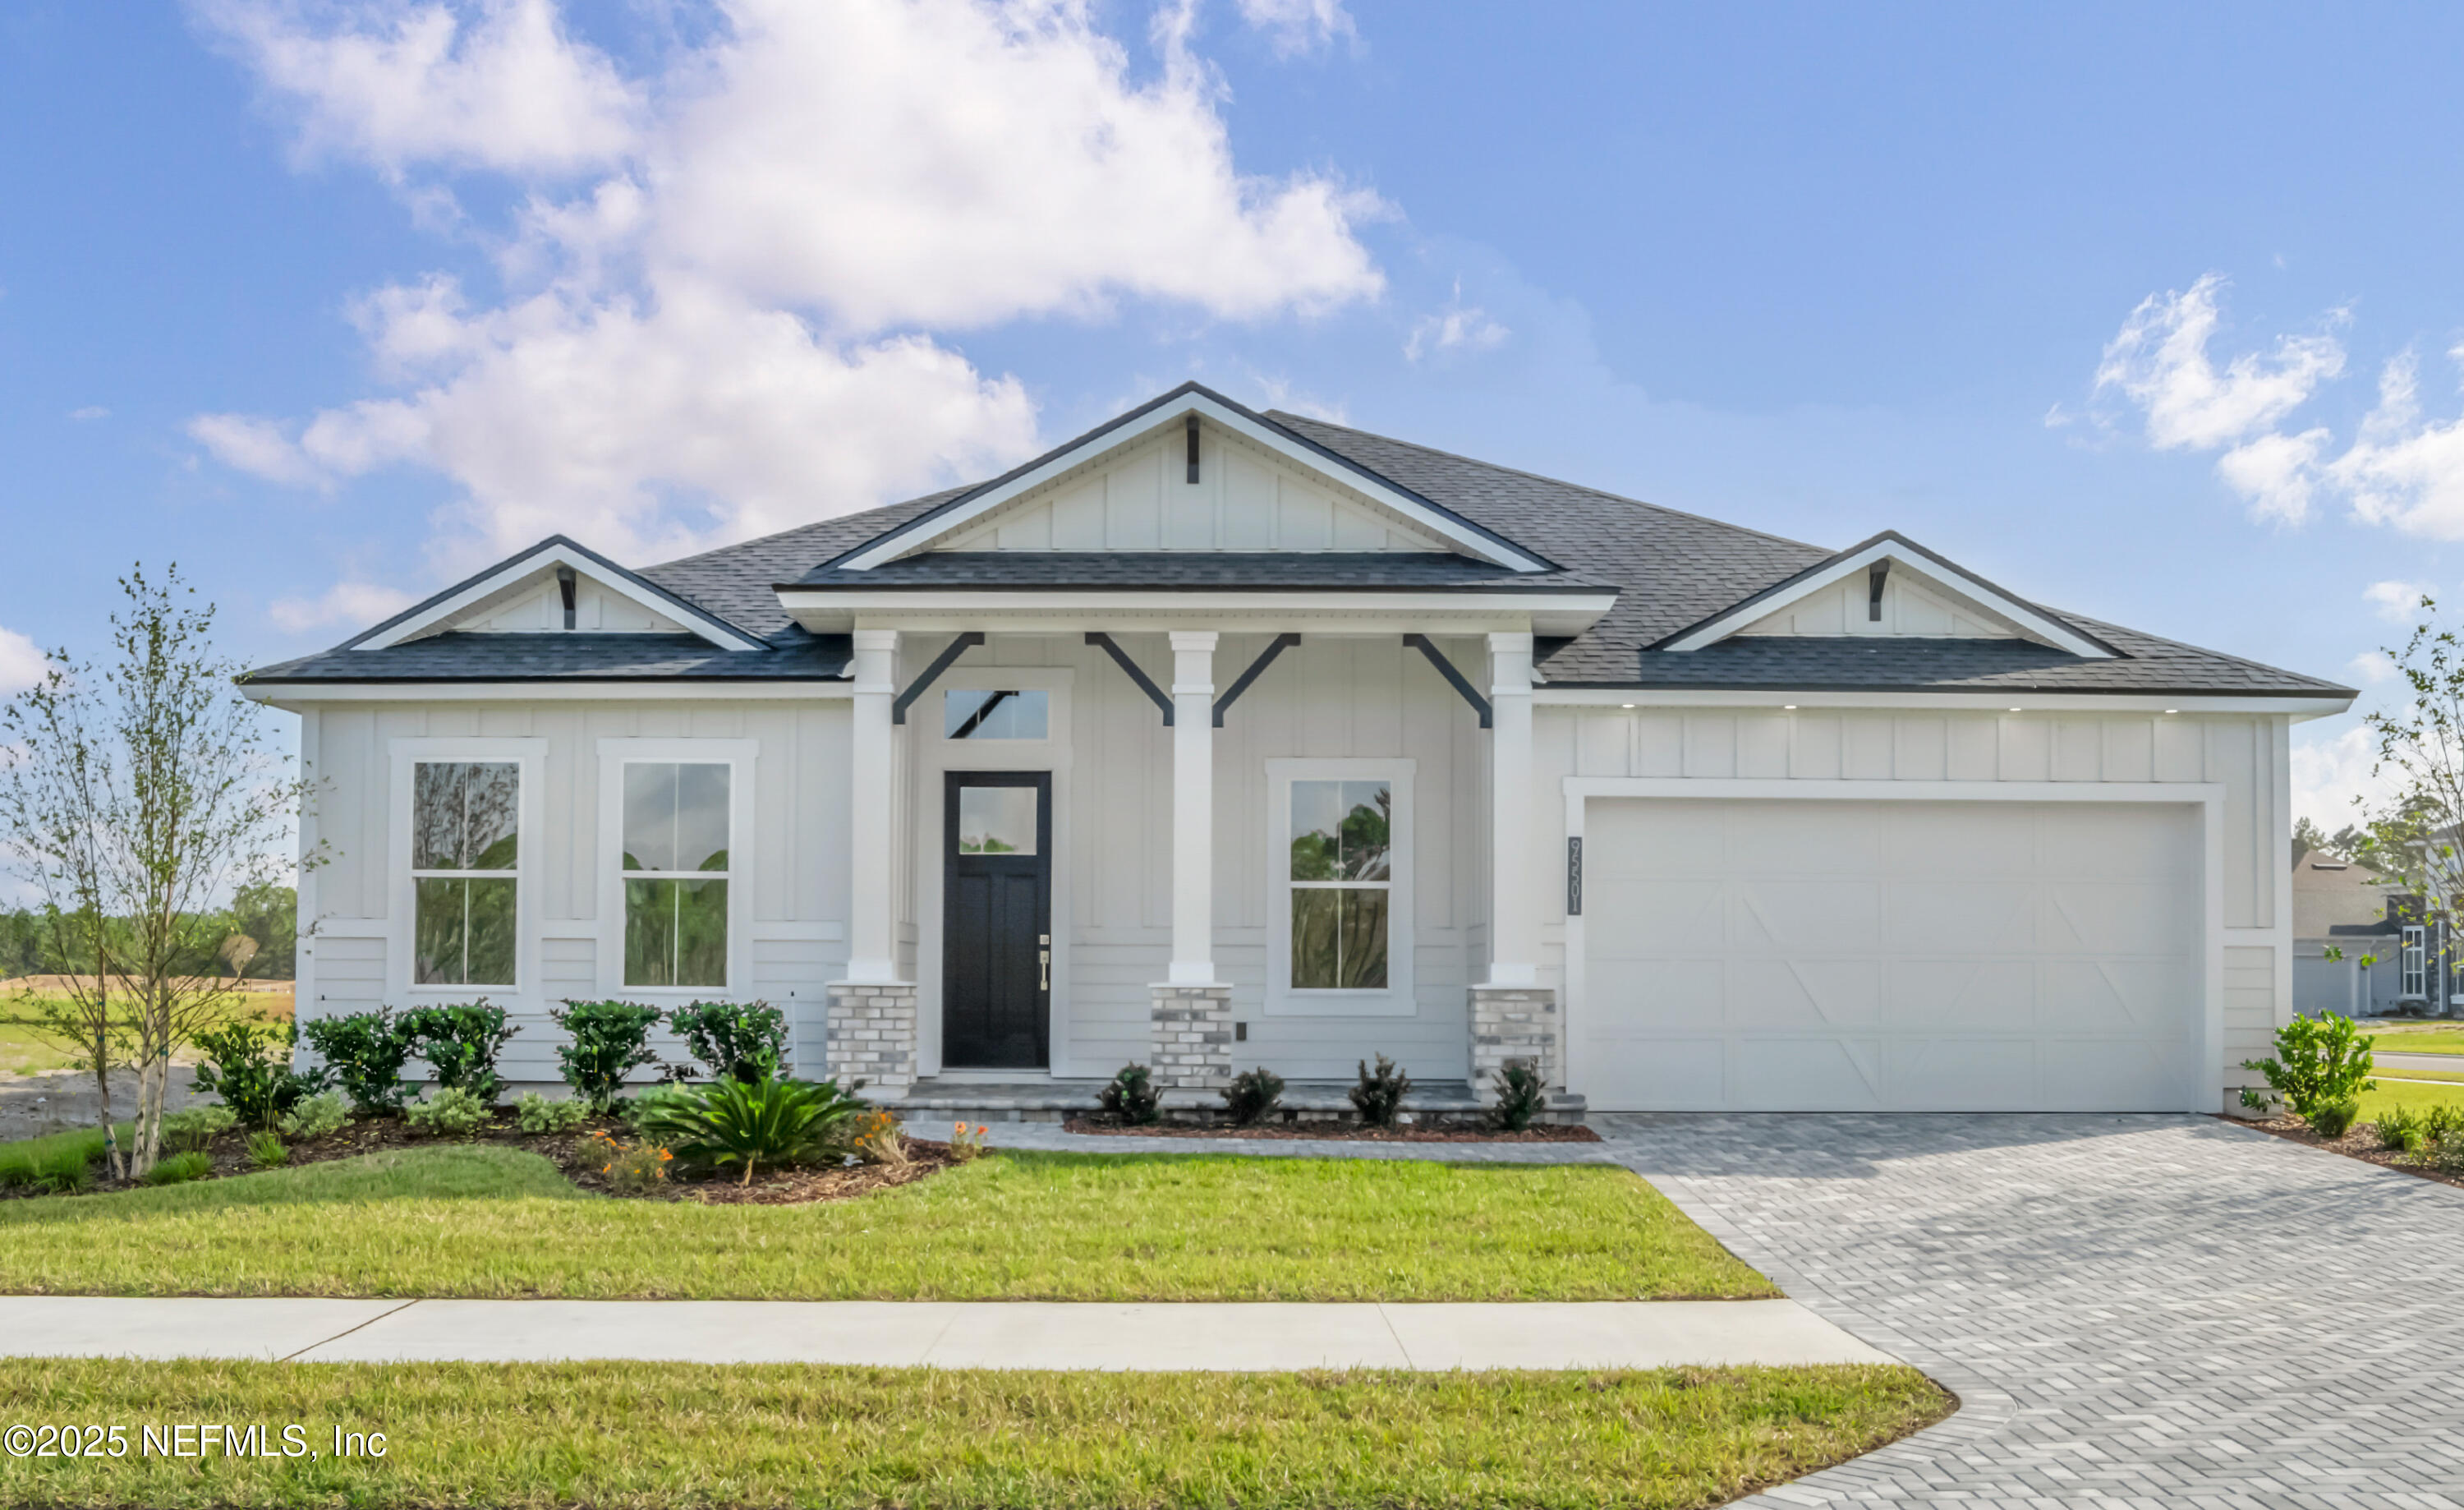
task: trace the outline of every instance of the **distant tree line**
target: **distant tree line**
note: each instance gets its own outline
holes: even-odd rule
[[[294,886],[261,882],[238,890],[230,905],[196,917],[196,927],[182,930],[188,945],[179,953],[179,970],[192,975],[257,980],[291,980],[297,975],[297,898]],[[40,912],[22,908],[0,913],[0,980],[33,975],[91,973],[95,967],[90,948],[79,958],[59,958]],[[66,930],[74,940],[90,939],[96,930],[83,927]]]

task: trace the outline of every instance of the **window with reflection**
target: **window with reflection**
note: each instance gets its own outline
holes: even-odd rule
[[[624,982],[628,986],[662,988],[725,988],[727,982],[731,832],[731,767],[724,763],[627,762],[623,767],[622,856],[624,901]]]
[[[410,860],[413,888],[412,983],[417,985],[513,987],[517,982],[519,766],[510,762],[422,762],[413,763]]]
[[[1393,790],[1385,780],[1294,780],[1290,785],[1290,987],[1295,989],[1377,990],[1387,988],[1392,863]]]
[[[952,740],[987,741],[1041,740],[1047,738],[1048,693],[1039,690],[951,690],[943,692],[945,737]]]

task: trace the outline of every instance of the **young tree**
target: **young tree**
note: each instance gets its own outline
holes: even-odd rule
[[[233,667],[216,657],[209,640],[213,615],[171,566],[158,585],[138,568],[121,583],[126,603],[113,617],[115,660],[101,672],[52,652],[43,679],[0,713],[0,739],[11,747],[0,775],[0,815],[19,876],[41,898],[58,956],[93,963],[69,994],[77,1048],[99,1078],[106,1129],[111,1121],[108,1071],[117,1062],[139,1071],[133,1136],[124,1165],[114,1147],[114,1175],[141,1176],[155,1164],[173,1053],[244,1007],[237,980],[195,965],[213,958],[225,935],[216,902],[284,869],[279,851],[305,786],[285,776],[264,741],[253,708],[232,689]]]
[[[2393,788],[2386,805],[2371,812],[2350,857],[2417,898],[2417,917],[2431,943],[2428,976],[2433,982],[2431,1010],[2443,1011],[2458,944],[2457,907],[2464,898],[2464,640],[2438,621],[2434,600],[2425,594],[2419,604],[2425,614],[2401,650],[2387,650],[2410,699],[2400,710],[2368,712],[2364,719],[2377,745],[2373,773]]]

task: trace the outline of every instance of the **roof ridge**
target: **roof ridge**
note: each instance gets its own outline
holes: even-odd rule
[[[716,546],[691,555],[652,564],[635,569],[642,571],[660,570],[704,563],[711,558],[781,541],[803,532],[833,525],[843,525],[875,515],[888,515],[905,509],[935,504],[979,484],[970,485],[947,489],[845,514],[826,516],[786,528]]]
[[[1376,433],[1280,410],[1261,411],[1282,424],[1301,423],[1412,449],[1428,455],[1491,471],[1520,477],[1612,501],[1639,507],[1675,518],[1692,521],[1779,544],[1833,555],[1834,549],[1707,516],[1614,493],[1599,488]]]

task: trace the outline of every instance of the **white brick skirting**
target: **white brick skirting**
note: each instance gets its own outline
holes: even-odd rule
[[[1158,1090],[1219,1090],[1228,1085],[1231,1077],[1231,987],[1227,985],[1181,986],[1157,984],[1151,987],[1152,1059],[1153,1085]]]
[[[844,1087],[860,1078],[865,1081],[864,1096],[876,1100],[902,1099],[917,1077],[917,986],[907,983],[881,984],[839,982],[827,986],[826,1072]]]
[[[1538,1060],[1548,1086],[1555,1087],[1562,1078],[1557,994],[1552,988],[1480,986],[1469,987],[1470,1055],[1470,1086],[1485,1104],[1496,1100],[1495,1074],[1512,1059]]]

